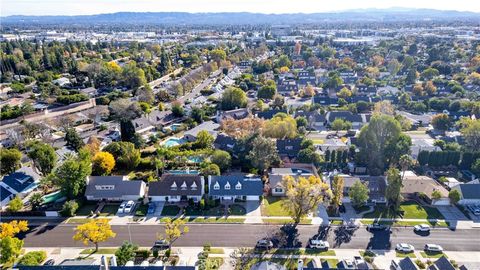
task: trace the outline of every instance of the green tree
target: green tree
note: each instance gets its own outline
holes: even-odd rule
[[[1,239],[0,240],[0,249],[1,247],[0,254],[0,263],[7,264],[13,264],[14,261],[20,256],[23,246],[24,242],[17,238],[8,236]]]
[[[218,165],[216,164],[209,164],[204,167],[201,168],[201,172],[205,177],[211,175],[220,175],[220,169]]]
[[[198,123],[202,123],[204,118],[205,118],[205,111],[202,109],[198,107],[193,107],[191,111],[190,117],[196,122]]]
[[[343,119],[339,118],[336,118],[332,123],[331,125],[332,129],[338,132],[338,131],[343,130],[347,130],[352,128],[352,123]]]
[[[8,203],[8,210],[12,212],[16,212],[20,211],[23,207],[23,202],[21,198],[17,195]]]
[[[0,151],[0,171],[2,175],[13,173],[15,171],[20,168],[21,162],[20,162],[22,155],[22,154],[18,149],[14,148],[9,149],[1,148]]]
[[[115,254],[117,261],[118,265],[122,266],[126,264],[129,261],[134,259],[135,257],[136,251],[138,250],[138,246],[133,244],[133,243],[126,241],[124,241],[122,245],[116,250]]]
[[[61,188],[64,193],[69,198],[73,198],[81,194],[82,194],[83,190],[86,185],[86,179],[91,173],[90,158],[84,156],[80,153],[78,157],[70,157],[65,160],[60,166],[56,168],[53,174],[52,182],[57,186]]]
[[[215,49],[211,51],[210,51],[209,55],[211,60],[215,61],[220,66],[221,61],[227,60],[226,59],[226,52],[222,49]]]
[[[53,147],[47,144],[40,142],[36,141],[30,145],[30,148],[27,155],[32,159],[34,165],[42,174],[44,176],[48,175],[53,169],[56,164],[57,156]]]
[[[238,88],[234,87],[229,87],[223,94],[220,103],[222,110],[231,110],[233,109],[246,107],[247,103],[248,100],[246,95],[245,92]]]
[[[66,131],[65,137],[66,145],[72,149],[73,149],[76,151],[77,151],[85,145],[82,139],[78,133],[74,128],[68,128]]]
[[[448,130],[451,124],[451,123],[450,119],[448,115],[441,113],[443,114],[438,114],[433,117],[431,121],[433,127],[438,130],[443,131],[444,131]]]
[[[262,172],[269,168],[271,164],[277,163],[279,160],[278,152],[277,151],[275,142],[268,138],[262,136],[258,136],[253,139],[251,149],[247,155],[247,159],[250,160],[251,164],[254,168],[258,168]]]
[[[68,201],[67,201],[63,204],[61,212],[62,216],[66,217],[70,217],[75,216],[76,212],[77,211],[79,207],[78,203],[74,200],[70,200]]]
[[[140,150],[136,149],[134,144],[129,142],[113,142],[105,147],[103,150],[110,153],[114,156],[115,160],[116,168],[135,169],[140,162]]]
[[[281,139],[289,138],[291,139],[297,136],[297,126],[294,118],[284,113],[277,113],[273,118],[265,122],[263,131],[263,135],[267,137]]]
[[[30,205],[31,205],[33,210],[37,210],[43,203],[44,202],[42,194],[37,192],[37,193],[32,194],[29,198]]]
[[[20,265],[33,266],[38,266],[46,259],[47,255],[45,251],[32,251],[27,253],[19,260],[18,264]]]
[[[172,105],[172,112],[174,116],[181,117],[185,115],[185,113],[182,104],[179,102],[173,102]]]
[[[454,189],[449,192],[448,196],[452,204],[456,204],[460,201],[461,197],[460,192],[458,190]]]
[[[195,146],[200,149],[211,148],[215,139],[214,138],[208,131],[204,130],[201,130],[197,135],[196,141],[195,142]]]
[[[439,199],[442,197],[442,193],[441,195],[440,191],[436,190],[433,190],[431,195],[432,199],[438,200]]]
[[[275,82],[272,80],[268,80],[265,85],[261,87],[258,91],[257,96],[257,98],[262,99],[271,99],[275,96],[277,87]]]
[[[465,141],[468,147],[472,149],[480,149],[480,120],[475,120],[464,118],[460,121],[461,128],[462,127],[460,131],[461,131],[465,138]]]
[[[160,62],[158,66],[158,71],[163,75],[167,74],[172,69],[171,60],[169,55],[163,47],[162,46],[160,58]]]
[[[356,181],[355,181],[351,188],[349,190],[349,196],[352,201],[353,205],[356,207],[360,207],[364,205],[367,201],[369,198],[369,190],[367,186],[360,181],[358,180]]]
[[[333,193],[332,201],[331,201],[336,210],[338,211],[338,208],[342,203],[344,188],[344,178],[340,176],[336,175],[337,176],[334,176],[332,183],[332,195]]]
[[[231,164],[231,156],[228,152],[220,150],[215,150],[212,154],[210,158],[211,162],[218,165],[221,171],[225,172],[226,171],[230,168]]]
[[[395,168],[390,168],[387,172],[387,182],[388,184],[385,193],[385,197],[389,205],[394,207],[395,210],[398,210],[399,206],[403,199],[401,192],[403,185],[399,170]]]
[[[133,102],[127,99],[118,99],[111,102],[109,106],[110,116],[116,121],[120,124],[121,134],[123,141],[133,142],[135,135],[135,130],[131,121],[136,118],[140,117],[142,114],[142,110],[137,102]]]

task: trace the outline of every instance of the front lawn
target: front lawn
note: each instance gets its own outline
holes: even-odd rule
[[[424,206],[420,205],[415,202],[408,201],[410,202],[405,202],[401,204],[399,212],[397,216],[392,209],[388,207],[379,205],[375,206],[375,211],[364,215],[363,218],[391,218],[400,217],[404,219],[444,219],[443,215],[434,207]]]
[[[246,213],[246,209],[242,206],[238,204],[233,204],[229,206],[229,215],[245,215]]]
[[[135,212],[135,216],[146,216],[148,209],[148,205],[146,204],[140,204],[137,208]]]
[[[174,205],[165,205],[162,210],[161,215],[164,216],[175,216],[179,213],[180,209],[178,206]]]
[[[203,210],[196,206],[187,206],[185,210],[185,215],[188,216],[223,216],[225,213],[225,207],[222,205],[218,205],[220,206],[213,207],[209,209]]]
[[[287,224],[292,223],[294,222],[292,218],[263,218],[262,221],[267,224]],[[305,218],[300,220],[300,224],[307,224],[307,225],[312,223],[312,220],[307,218]]]
[[[81,251],[80,254],[93,254],[91,253],[98,254],[115,254],[115,253],[117,249],[115,248],[99,248],[97,252],[96,253],[94,248],[89,248]]]
[[[283,201],[287,200],[284,198],[271,197],[267,197],[265,198],[264,198],[262,203],[261,210],[263,216],[289,216],[289,214],[287,210],[283,207]]]
[[[439,258],[443,256],[447,257],[448,258],[444,253],[440,252],[435,252],[437,253],[432,252],[428,252],[422,251],[420,253],[423,258]]]
[[[410,258],[416,258],[416,256],[413,252],[409,253],[405,253],[396,251],[396,257],[401,258],[409,257]]]
[[[119,204],[115,204],[111,205],[105,205],[102,210],[100,214],[100,216],[111,216],[116,215],[117,212],[119,207]]]
[[[76,215],[83,216],[88,216],[92,214],[96,209],[97,208],[97,204],[85,204],[78,208],[77,212],[76,210]]]
[[[368,224],[378,223],[384,225],[388,225],[396,227],[412,227],[416,225],[424,224],[428,224],[433,227],[448,227],[449,225],[447,222],[443,221],[437,221],[437,222],[425,220],[408,221],[398,220],[394,222],[392,221],[376,221],[372,219],[368,220],[362,219],[360,222],[364,225],[370,225]]]
[[[182,218],[185,222],[190,223],[243,223],[245,222],[245,218],[232,218],[212,217],[208,218],[198,217],[195,218],[193,217],[189,218]],[[161,223],[165,223],[165,222],[167,218],[162,218],[158,221]]]

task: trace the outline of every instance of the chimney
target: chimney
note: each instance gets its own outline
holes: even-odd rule
[[[298,265],[297,270],[303,270],[303,268],[304,264],[302,259],[299,259],[298,261]]]
[[[100,269],[103,270],[109,270],[109,267],[107,259],[105,256],[102,256],[101,259],[101,265]]]
[[[111,266],[117,266],[117,262],[116,257],[114,254],[111,258],[110,263],[111,261]]]

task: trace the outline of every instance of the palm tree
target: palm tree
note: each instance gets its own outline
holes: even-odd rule
[[[399,160],[399,164],[402,171],[402,176],[401,178],[403,182],[403,180],[405,175],[405,171],[411,166],[413,165],[413,160],[409,155],[405,154],[406,155],[402,155]]]

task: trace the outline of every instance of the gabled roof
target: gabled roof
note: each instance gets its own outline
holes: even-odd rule
[[[340,118],[344,120],[346,120],[353,123],[356,122],[365,123],[366,121],[366,119],[364,120],[361,114],[354,114],[349,111],[332,111],[327,113],[326,117],[329,122],[333,122],[335,119]]]
[[[271,109],[273,110],[262,111],[257,113],[257,117],[259,118],[262,118],[266,120],[272,119],[277,113],[287,113],[287,111],[285,110]]]
[[[456,269],[445,256],[443,256],[440,258],[427,268],[430,270],[454,270]]]
[[[208,122],[204,122],[197,126],[187,131],[185,131],[184,135],[188,135],[196,137],[197,136],[199,132],[204,130],[215,136],[216,136],[216,134],[215,130],[220,127],[220,125],[212,121],[206,121]]]
[[[40,180],[40,175],[37,174],[32,168],[28,167],[23,167],[18,170],[10,174],[3,177],[2,182],[9,187],[17,192],[22,192],[27,189],[31,188],[34,184]]]
[[[409,257],[405,257],[398,262],[398,266],[400,266],[400,269],[403,270],[418,270],[418,268],[411,258]]]
[[[10,191],[6,189],[2,186],[0,186],[0,202],[7,198],[11,196],[13,194]]]
[[[297,157],[298,153],[301,149],[301,145],[302,139],[298,138],[299,139],[277,139],[276,143],[276,147],[279,155],[283,156],[287,156],[293,158],[293,157]]]
[[[171,196],[169,195],[178,196],[201,196],[203,187],[202,185],[201,176],[197,175],[187,174],[164,174],[159,181],[149,183],[149,196]],[[182,185],[184,186],[182,189]]]
[[[213,196],[236,196],[234,195],[243,196],[259,196],[263,194],[263,181],[259,178],[248,178],[243,175],[233,175],[231,176],[210,176],[209,194]],[[228,190],[228,186],[230,187]]]
[[[235,145],[236,145],[237,141],[236,139],[227,135],[223,134],[218,134],[214,142],[214,144],[218,149],[225,150],[232,150]]]
[[[460,184],[459,187],[461,191],[463,199],[480,199],[480,184]]]
[[[89,176],[88,181],[87,188],[86,186],[85,196],[89,196],[100,199],[105,198],[114,198],[131,195],[140,195],[141,189],[146,184],[142,181],[138,181],[134,180],[132,181],[126,180],[126,177],[122,176]]]

